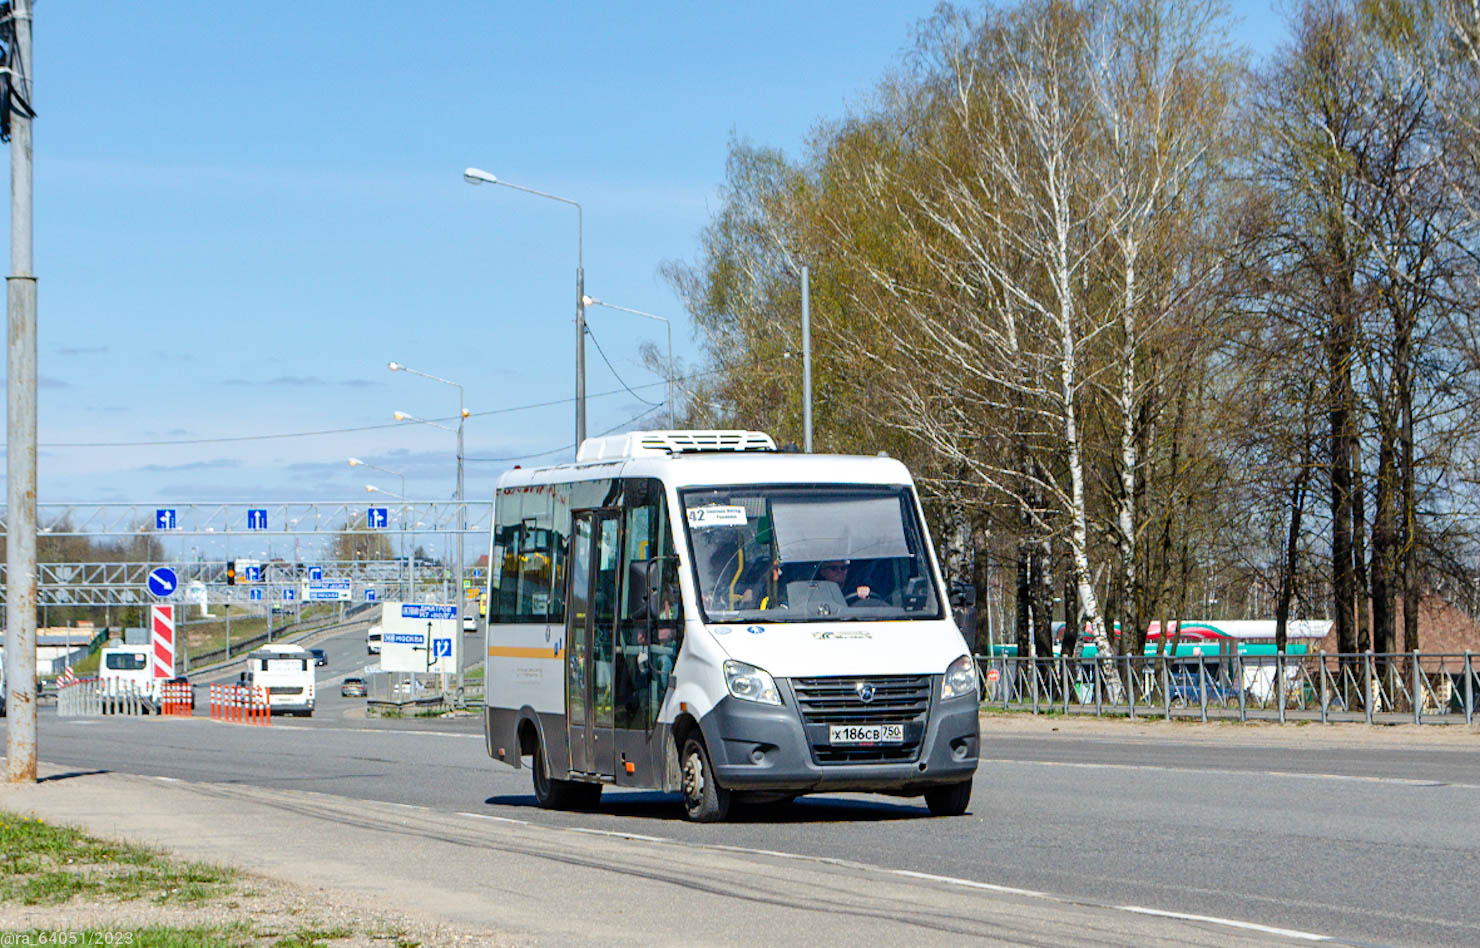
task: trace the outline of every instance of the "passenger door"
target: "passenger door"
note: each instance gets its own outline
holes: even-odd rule
[[[619,510],[602,509],[574,512],[567,615],[566,706],[572,772],[611,776],[614,772],[613,711],[613,660],[619,578],[621,519]]]

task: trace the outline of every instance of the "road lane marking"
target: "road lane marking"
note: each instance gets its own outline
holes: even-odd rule
[[[1115,906],[1121,911],[1159,917],[1201,922],[1259,932],[1298,940],[1317,941],[1331,941],[1332,937],[1302,931],[1275,927],[1229,919],[1170,911],[1152,909],[1138,906]]]
[[[1426,779],[1268,770],[1249,770],[1222,768],[1204,768],[1149,764],[1124,764],[1099,762],[1053,761],[1011,758],[991,758],[981,757],[978,764],[1019,764],[1088,769],[1148,770],[1172,773],[1207,774],[1223,776],[1238,775],[1283,777],[1289,778],[1364,782],[1424,788],[1439,788],[1444,787],[1475,790],[1480,789],[1480,785]]]
[[[458,815],[487,820],[530,826],[538,829],[577,833],[691,848],[826,864],[1017,897],[1104,910],[1154,916],[1232,928],[1296,940],[1318,942],[1334,941],[1331,936],[1233,919],[1131,906],[1116,905],[1034,890],[904,869],[893,869],[839,858],[712,843],[697,843],[675,839],[621,831],[555,825],[460,811]]]

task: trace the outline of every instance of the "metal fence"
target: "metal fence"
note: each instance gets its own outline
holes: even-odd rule
[[[450,689],[443,691],[441,675],[392,672],[382,672],[365,673],[367,705],[404,713],[435,713],[453,709],[455,702],[455,696]]]
[[[1241,656],[1233,654],[1030,658],[977,656],[985,707],[1041,713],[1120,715],[1171,719],[1351,722],[1374,724],[1474,723],[1476,700],[1480,695],[1480,670],[1472,653],[1324,653]]]
[[[158,705],[151,692],[134,682],[112,679],[98,679],[90,678],[59,686],[57,693],[57,712],[59,717],[88,717],[108,715],[141,715],[158,712]]]

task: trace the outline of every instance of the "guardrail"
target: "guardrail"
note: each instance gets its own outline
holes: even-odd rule
[[[210,716],[212,720],[270,727],[271,719],[267,688],[259,686],[213,684],[209,686]]]
[[[89,717],[109,715],[145,715],[156,710],[155,700],[149,690],[138,686],[135,682],[116,679],[85,678],[57,687],[57,712],[59,717]]]
[[[1474,723],[1480,688],[1480,669],[1472,653],[1368,653],[1323,653],[1242,656],[1234,654],[1019,658],[976,656],[985,707],[1041,713],[1119,715],[1207,720],[1289,720],[1378,724]]]

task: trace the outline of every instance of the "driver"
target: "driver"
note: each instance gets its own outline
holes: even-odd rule
[[[823,562],[818,569],[818,575],[820,579],[836,583],[843,592],[846,601],[851,602],[869,599],[871,594],[871,588],[867,585],[860,584],[850,588],[847,584],[847,577],[850,564],[848,560],[829,560]]]

